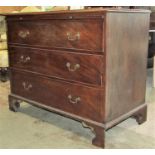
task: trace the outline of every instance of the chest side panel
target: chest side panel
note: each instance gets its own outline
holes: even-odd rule
[[[106,45],[106,120],[109,121],[118,117],[130,111],[145,102],[146,77],[146,69],[147,57],[148,41],[149,19],[149,14],[141,13],[108,13],[106,23],[106,38],[107,36]]]

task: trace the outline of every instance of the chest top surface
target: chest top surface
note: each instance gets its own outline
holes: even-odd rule
[[[124,13],[150,13],[150,11],[149,10],[135,9],[90,9],[86,10],[87,9],[83,10],[75,10],[57,11],[40,12],[22,13],[16,13],[0,14],[7,17],[7,20],[17,20],[20,16],[20,20],[23,20],[29,18],[36,19],[40,18],[47,19],[68,19],[85,18],[103,18],[103,15],[106,13],[114,12],[119,13],[117,12]]]

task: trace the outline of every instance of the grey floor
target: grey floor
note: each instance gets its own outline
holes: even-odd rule
[[[21,107],[18,113],[13,113],[8,110],[8,102],[7,97],[9,93],[9,82],[4,83],[0,82],[0,148],[62,148],[98,148],[91,144],[91,140],[94,136],[92,132],[88,129],[82,127],[81,123],[72,120],[46,111],[32,106],[26,103],[22,103]],[[148,104],[148,117],[147,122],[141,125],[138,125],[135,120],[130,118],[116,126],[106,132],[105,144],[105,148],[155,148],[155,89],[152,88],[152,70],[148,70],[147,86],[146,97],[146,101]]]

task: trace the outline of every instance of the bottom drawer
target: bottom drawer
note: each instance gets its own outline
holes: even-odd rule
[[[18,71],[12,70],[11,73],[11,89],[12,93],[23,97],[40,103],[45,105],[59,109],[73,114],[96,121],[101,122],[103,122],[103,109],[104,105],[103,94],[103,90],[92,87],[92,88],[88,87],[61,81],[36,75],[36,74],[29,73]]]

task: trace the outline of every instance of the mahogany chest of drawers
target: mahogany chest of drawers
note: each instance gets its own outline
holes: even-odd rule
[[[11,88],[11,93],[9,96],[9,108],[13,111],[17,111],[21,101],[25,101],[31,104],[50,111],[72,118],[81,122],[85,126],[89,127],[94,130],[95,137],[91,142],[97,146],[104,147],[104,134],[107,129],[132,116],[134,116],[139,124],[143,123],[146,119],[145,89],[146,85],[146,66],[147,58],[148,36],[150,11],[144,10],[115,10],[98,10],[68,11],[55,12],[39,13],[6,14],[8,33],[8,41]]]

